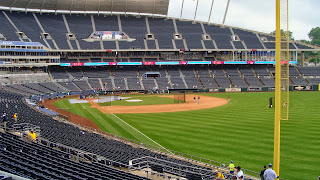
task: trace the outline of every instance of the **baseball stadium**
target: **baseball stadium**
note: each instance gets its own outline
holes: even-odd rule
[[[208,20],[198,20],[197,15],[204,10],[200,5],[204,0],[40,0],[2,0],[0,4],[0,108],[1,115],[0,134],[0,179],[93,179],[138,180],[143,179],[202,180],[235,179],[257,180],[267,176],[272,171],[276,176],[272,179],[317,179],[320,175],[317,169],[320,165],[320,131],[320,95],[320,66],[310,66],[309,54],[319,54],[319,45],[295,40],[289,36],[289,0],[275,0],[275,22],[275,34],[226,25],[225,21],[228,16],[230,0],[225,2],[222,23],[213,23],[210,19],[215,13],[215,0],[208,1]],[[173,18],[169,13],[169,9],[179,15]],[[268,169],[261,176],[261,169],[269,165]],[[188,4],[192,6],[192,12],[186,11]]]

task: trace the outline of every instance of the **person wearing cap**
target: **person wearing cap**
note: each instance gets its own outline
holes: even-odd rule
[[[237,179],[238,180],[243,180],[244,176],[244,175],[243,171],[242,171],[240,166],[238,166],[236,167],[237,173],[236,177]]]
[[[230,174],[234,175],[232,174],[234,174],[234,170],[235,164],[234,166],[232,159],[231,162],[228,167],[230,171]]]
[[[269,167],[264,173],[264,179],[267,180],[275,180],[277,178],[277,174],[276,173],[272,168],[272,164],[270,162]]]

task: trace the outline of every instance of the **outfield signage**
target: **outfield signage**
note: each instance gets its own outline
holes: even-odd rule
[[[312,86],[306,85],[308,86],[293,86],[293,90],[300,91],[312,91],[313,90],[313,86]]]
[[[275,61],[163,61],[161,62],[104,62],[84,63],[83,62],[77,63],[60,63],[60,66],[113,66],[117,65],[126,66],[131,66],[150,65],[160,65],[158,66],[165,65],[213,65],[228,64],[232,65],[243,64],[275,64]],[[295,61],[290,61],[289,64],[296,64],[299,62]],[[288,62],[286,61],[281,61],[281,64],[285,64]]]

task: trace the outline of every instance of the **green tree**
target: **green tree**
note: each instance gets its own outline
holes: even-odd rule
[[[282,29],[280,30],[281,36],[286,36],[287,35],[287,31],[285,31]],[[294,40],[293,33],[294,32],[289,31],[289,38],[290,40]],[[274,36],[276,35],[276,30],[270,33],[270,34]]]
[[[308,61],[311,62],[315,63],[316,66],[319,62],[320,64],[320,60],[319,56],[314,56],[313,58]]]
[[[320,27],[315,27],[317,28],[312,28],[310,32],[309,31],[308,35],[311,40],[311,41],[316,40],[320,40]]]

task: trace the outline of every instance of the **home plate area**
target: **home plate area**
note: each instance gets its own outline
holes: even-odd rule
[[[129,99],[130,99],[125,101],[129,102],[140,102],[144,100],[136,99],[131,99],[129,98],[133,98],[132,97],[128,97],[114,96],[107,96],[105,97],[101,97],[93,99],[89,99],[96,103],[102,103],[114,101]],[[90,103],[85,99],[68,99],[70,103],[70,104],[85,103]]]

